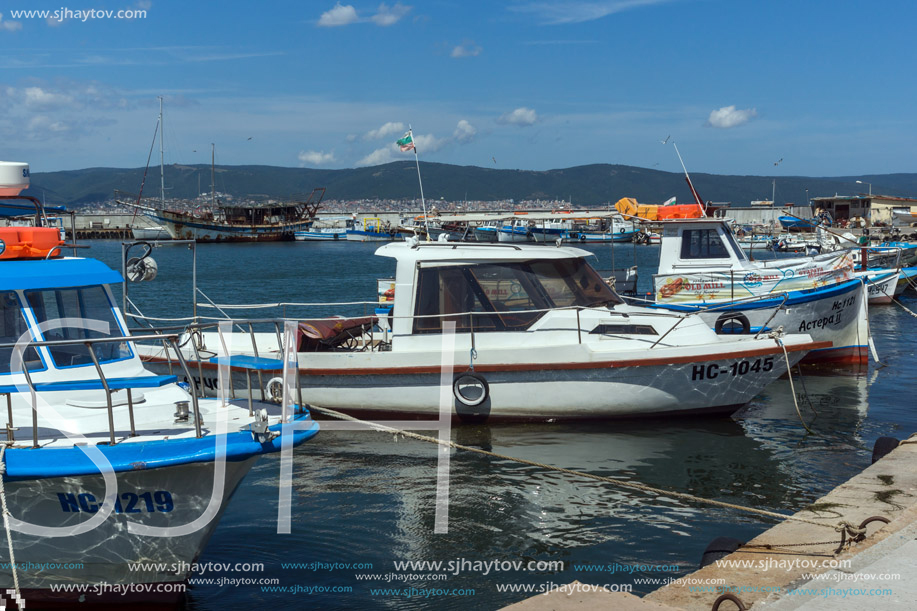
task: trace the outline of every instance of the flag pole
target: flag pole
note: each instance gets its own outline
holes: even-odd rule
[[[413,150],[415,157],[415,162],[417,170],[420,192],[422,203],[422,208],[424,219],[424,223],[427,241],[430,242],[430,234],[428,221],[423,192],[421,176],[419,165],[419,161],[416,144],[413,140],[412,128],[409,124],[409,133],[413,146]]]

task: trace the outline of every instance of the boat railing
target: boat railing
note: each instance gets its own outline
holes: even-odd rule
[[[603,305],[580,305],[548,308],[503,310],[490,312],[471,311],[430,314],[397,315],[393,313],[364,317],[372,320],[371,324],[360,325],[354,334],[338,336],[353,342],[347,349],[354,350],[387,350],[391,344],[391,335],[387,329],[378,328],[380,319],[387,319],[392,326],[396,320],[433,320],[454,321],[467,317],[467,325],[456,332],[469,334],[472,353],[476,351],[478,336],[486,325],[474,323],[476,319],[509,316],[529,316],[561,311],[574,312],[576,319],[576,327],[569,330],[576,332],[578,345],[583,343],[583,330],[581,316],[584,311],[599,311],[606,316],[616,316],[628,319],[647,317],[657,318],[664,317],[679,319],[686,318],[690,313],[660,310],[653,312],[618,312]],[[181,348],[189,347],[197,364],[199,379],[203,380],[203,353],[210,357],[203,338],[204,331],[215,331],[224,353],[229,355],[224,330],[228,325],[239,329],[250,338],[251,352],[256,359],[261,358],[264,346],[259,352],[256,326],[272,328],[277,341],[277,352],[285,352],[283,326],[288,323],[340,322],[348,319],[340,317],[308,318],[284,318],[255,319],[217,318],[192,322],[183,325],[153,328],[158,332],[181,331],[183,340],[177,345]],[[265,388],[262,373],[269,369],[255,369],[260,387]],[[216,305],[212,307],[250,309],[249,305]],[[332,349],[341,347],[332,339],[326,344]],[[233,348],[234,353],[241,354],[249,351]],[[250,371],[246,370],[249,386],[251,391]],[[322,307],[329,304],[310,304]],[[293,341],[300,341],[297,336]]]
[[[0,394],[6,395],[8,416],[7,431],[7,440],[13,443],[15,426],[13,416],[12,395],[24,393],[26,389],[30,393],[32,413],[32,441],[34,449],[38,447],[38,392],[61,392],[79,390],[101,390],[105,391],[109,430],[109,444],[115,445],[114,403],[112,393],[118,390],[126,390],[131,437],[137,436],[134,417],[132,389],[160,387],[177,381],[176,376],[140,376],[128,378],[113,378],[106,375],[94,349],[95,345],[109,343],[135,343],[139,341],[153,341],[162,342],[168,354],[170,345],[192,388],[191,393],[195,434],[199,439],[202,435],[200,411],[197,396],[197,387],[179,347],[179,334],[158,333],[154,334],[59,340],[32,341],[9,344],[0,344],[0,350],[12,349],[11,359],[18,357],[22,370],[10,374],[22,373],[25,380],[25,390],[22,384],[0,385]],[[27,348],[70,346],[85,345],[99,379],[35,382],[23,356]]]

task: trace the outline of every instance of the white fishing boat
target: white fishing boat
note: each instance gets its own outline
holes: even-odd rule
[[[352,227],[346,230],[346,240],[351,241],[365,242],[370,241],[392,241],[401,239],[396,230],[390,227],[378,217],[365,217],[360,219],[354,219]]]
[[[542,219],[535,222],[528,230],[533,241],[537,243],[551,243],[559,239],[569,240],[574,227],[572,220],[559,218],[560,219]]]
[[[893,302],[894,297],[902,292],[906,287],[906,283],[902,282],[899,289],[899,280],[901,275],[897,269],[891,270],[881,269],[879,270],[871,270],[855,271],[854,276],[863,280],[866,284],[869,304],[889,304]]]
[[[474,227],[473,234],[476,242],[491,243],[497,242],[497,236],[502,223],[497,221],[486,221]]]
[[[313,227],[309,230],[298,231],[294,232],[294,239],[297,241],[343,241],[347,239],[347,230],[344,228],[328,227]]]
[[[380,247],[375,254],[395,259],[395,279],[386,284],[385,303],[392,308],[371,318],[303,320],[298,364],[303,402],[331,408],[387,414],[439,414],[441,399],[456,417],[512,419],[607,418],[671,414],[728,413],[735,411],[810,350],[829,347],[805,334],[768,337],[733,337],[718,335],[699,317],[626,305],[585,260],[592,254],[577,248],[528,245],[424,243],[411,242]],[[275,333],[253,333],[251,343],[262,356],[277,350]],[[184,355],[200,368],[205,379],[214,377],[213,366],[186,346]],[[153,367],[166,368],[170,357],[153,347],[144,355]],[[200,350],[212,350],[220,341],[216,333],[203,329]]]
[[[5,438],[0,456],[3,472],[2,500],[9,517],[0,547],[0,585],[11,598],[57,606],[66,603],[174,603],[182,597],[187,578],[218,524],[230,498],[260,455],[281,450],[281,444],[299,443],[315,435],[319,427],[302,408],[202,398],[180,386],[172,371],[157,375],[143,367],[138,341],[153,341],[177,355],[173,371],[185,371],[174,334],[129,335],[122,314],[114,302],[110,285],[122,282],[122,276],[97,260],[61,256],[62,243],[56,228],[3,228],[0,234],[4,247],[0,262],[0,317],[4,322],[0,339],[0,392],[6,404]],[[38,218],[43,217],[39,201],[24,197],[35,204]]]
[[[868,284],[869,304],[889,304],[909,286],[907,266],[914,258],[917,248],[902,242],[887,242],[874,246],[870,245],[867,235],[858,237],[850,233],[838,234],[820,227],[818,231],[818,238],[823,250],[835,252],[845,251],[849,252],[855,267],[855,276],[863,279]],[[864,258],[867,263],[865,269],[863,265]]]
[[[633,221],[624,220],[620,215],[587,217],[582,214],[566,213],[554,213],[548,217],[534,216],[529,230],[535,242],[544,243],[550,243],[562,238],[566,242],[594,243],[621,242],[631,242],[639,231]]]
[[[727,223],[718,219],[708,219],[665,221],[658,274],[653,277],[656,304],[678,311],[696,312],[720,333],[759,334],[782,326],[787,332],[807,332],[816,340],[830,341],[833,346],[809,352],[805,362],[864,364],[868,358],[867,287],[871,287],[855,277],[852,255],[848,251],[809,257],[751,261],[737,242]]]
[[[501,243],[521,243],[533,241],[532,233],[527,219],[523,218],[511,218],[504,222],[497,230],[497,241]]]
[[[158,240],[171,239],[171,237],[164,227],[160,225],[151,225],[153,226],[141,227],[135,226],[131,228],[133,238],[137,240]]]

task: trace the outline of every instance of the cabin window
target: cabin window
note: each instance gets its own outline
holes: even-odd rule
[[[729,254],[716,229],[684,229],[682,236],[681,259],[685,260],[696,259],[706,259],[729,258]]]
[[[531,271],[545,291],[552,307],[566,307],[577,306],[586,307],[598,305],[618,304],[623,302],[593,268],[581,259],[565,259],[561,260],[535,261],[530,264]]]
[[[590,333],[600,335],[659,335],[652,325],[630,324],[621,324],[615,323],[613,324],[601,324],[595,327]]]
[[[15,292],[8,291],[0,295],[0,345],[16,344],[28,330],[28,325],[25,319]],[[23,359],[30,372],[42,369],[42,364],[34,347],[30,347],[23,352]],[[0,374],[7,374],[11,372],[11,363],[13,355],[13,347],[0,348]],[[15,367],[16,372],[21,371],[21,367]]]
[[[551,308],[577,306],[586,307],[621,303],[620,299],[584,260],[567,260],[536,261],[521,263],[499,263],[459,266],[427,267],[418,272],[417,293],[415,307],[414,333],[441,333],[443,320],[456,322],[456,332],[469,332],[473,326],[475,332],[526,330]]]
[[[42,333],[45,341],[68,340],[82,340],[123,335],[121,329],[115,318],[113,310],[105,291],[101,286],[83,288],[30,291],[26,292],[26,299],[39,323],[51,321],[50,327]],[[85,344],[73,343],[48,348],[56,367],[82,366],[93,363]],[[130,358],[132,354],[126,342],[106,342],[93,344],[93,350],[101,363],[110,362]],[[84,328],[75,323],[80,320],[95,325],[103,324],[105,332]],[[58,322],[59,318],[70,320]]]

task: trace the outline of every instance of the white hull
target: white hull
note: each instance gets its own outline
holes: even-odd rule
[[[366,232],[360,231],[348,230],[346,233],[346,241],[367,242],[388,242],[400,239],[395,235],[387,233]]]
[[[879,271],[856,272],[856,276],[868,278],[867,283],[867,287],[870,304],[891,304],[895,295],[900,293],[898,291],[899,272],[890,270]]]
[[[474,369],[489,385],[489,399],[478,408],[467,408],[449,392],[449,411],[456,416],[479,414],[498,419],[609,418],[674,413],[733,412],[787,370],[782,351],[773,340],[724,340],[721,345],[676,348],[659,346],[651,350],[623,351],[615,349],[616,342],[583,331],[584,343],[569,343],[576,330],[545,332],[547,344],[524,347],[527,338],[519,338],[516,346],[497,348],[509,338],[484,333],[476,338],[478,355]],[[438,414],[441,378],[441,352],[416,350],[400,352],[311,352],[299,354],[300,378],[304,403],[331,408],[393,414]],[[468,371],[469,335],[456,335],[454,376]],[[203,372],[205,389],[216,388],[216,368],[206,363],[190,363],[193,376]],[[145,358],[153,371],[169,371],[161,351],[151,347]],[[259,353],[270,352],[272,339],[270,333],[258,336]],[[245,393],[245,378],[242,373],[232,376],[238,397]],[[796,363],[804,354],[790,347],[790,364]],[[585,317],[584,330],[596,324]],[[205,345],[219,339],[205,335]]]
[[[309,231],[298,231],[294,233],[294,239],[297,241],[341,241],[346,240],[346,230],[313,230]]]
[[[158,527],[177,526],[192,523],[203,514],[210,501],[214,477],[213,461],[156,469],[117,473],[118,504],[111,515],[96,528],[75,536],[51,537],[29,535],[14,531],[12,535],[16,563],[72,565],[79,568],[46,568],[40,571],[20,570],[17,575],[27,601],[43,597],[43,593],[29,591],[48,590],[52,584],[140,583],[147,584],[183,582],[190,575],[190,565],[197,560],[218,524],[231,496],[257,459],[253,457],[239,462],[227,461],[223,490],[219,498],[219,511],[201,528],[187,535],[166,537],[139,536],[128,531],[130,524]],[[96,475],[12,481],[6,483],[7,500],[12,516],[49,529],[80,524],[95,516],[105,493],[103,478]],[[0,554],[0,581],[10,588],[12,581],[7,546],[3,544]],[[143,562],[173,564],[187,566],[186,570],[132,570],[130,566]],[[96,602],[95,598],[89,594],[86,602]]]
[[[131,229],[133,238],[139,240],[157,240],[170,239],[170,236],[166,229],[160,226],[156,226],[152,227],[135,227]]]
[[[788,333],[808,333],[814,341],[828,341],[832,343],[832,347],[811,351],[802,361],[806,363],[820,363],[865,361],[868,353],[868,335],[867,308],[863,283],[847,282],[843,290],[826,290],[823,297],[809,301],[793,300],[775,313],[775,307],[761,308],[743,307],[707,311],[700,314],[703,320],[712,327],[716,327],[718,321],[728,319],[732,314],[739,313],[747,319],[752,333],[756,333],[764,327],[765,333],[781,327]],[[779,303],[783,298],[771,300]]]
[[[497,231],[497,241],[503,243],[520,243],[532,241],[528,235],[520,233],[505,231]]]

